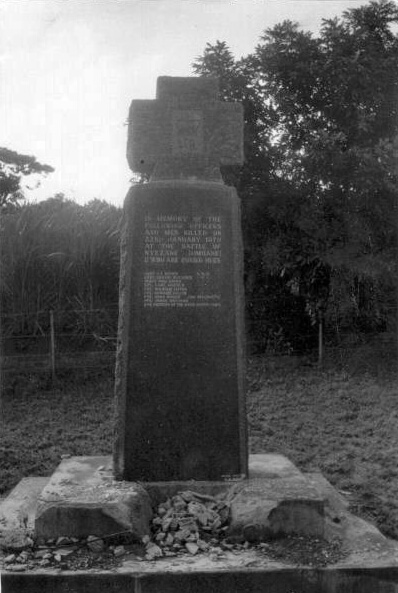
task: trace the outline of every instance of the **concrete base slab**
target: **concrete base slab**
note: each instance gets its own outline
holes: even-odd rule
[[[12,491],[8,497],[1,502],[0,509],[0,531],[6,531],[20,528],[33,530],[38,497],[41,493],[49,481],[49,477],[32,477],[28,478],[23,478]]]
[[[324,506],[325,500],[294,464],[284,456],[276,454],[254,454],[249,457],[249,479],[232,482],[172,482],[145,484],[146,489],[150,495],[152,502],[156,504],[180,491],[191,490],[220,497],[229,502],[231,511],[230,535],[241,535],[249,541],[261,541],[281,535],[296,533],[321,537],[324,533]]]
[[[213,496],[219,496],[226,495],[235,484],[242,483],[242,480],[237,480],[231,481],[225,480],[223,481],[186,481],[152,482],[145,482],[145,489],[149,494],[153,505],[156,506],[162,501],[175,495],[179,492],[186,490],[193,490],[198,493]],[[249,479],[272,479],[285,478],[297,476],[302,476],[302,474],[294,464],[284,456],[277,454],[254,454],[249,456]]]
[[[0,548],[12,547],[14,549],[23,549],[29,545],[29,540],[34,531],[34,524],[38,499],[43,489],[49,481],[50,478],[32,477],[22,479],[3,502],[0,506]]]
[[[270,456],[254,456],[253,464],[257,473],[253,483],[264,480],[267,474],[270,482],[281,486],[290,477],[296,485],[304,476],[308,494],[316,492],[317,500],[324,500],[324,535],[328,540],[338,537],[343,541],[344,558],[337,563],[324,568],[313,568],[309,566],[292,566],[286,562],[276,561],[267,556],[266,548],[251,548],[237,552],[225,550],[217,559],[206,554],[188,555],[171,558],[161,558],[154,561],[141,560],[131,552],[124,556],[119,566],[110,570],[93,569],[89,571],[63,571],[52,568],[36,568],[23,573],[7,571],[1,561],[2,573],[2,593],[92,593],[105,590],[111,593],[123,593],[129,591],[173,593],[189,591],[193,593],[240,593],[247,590],[253,593],[286,593],[290,591],[297,593],[398,593],[398,542],[386,538],[372,525],[348,513],[348,503],[321,474],[302,474],[290,462]],[[34,510],[42,487],[49,492],[47,479],[30,478],[22,481],[0,508],[1,530],[6,525],[21,529],[21,517],[28,516],[25,534],[33,525]],[[113,479],[108,458],[99,458],[93,463],[78,458],[80,477],[89,483],[93,492],[94,486]],[[156,485],[158,496],[173,495],[175,488],[187,487],[198,492],[198,483],[183,483],[164,486]],[[233,491],[242,493],[247,485],[217,483],[213,495]],[[295,498],[299,491],[291,490]],[[205,494],[206,482],[201,486]]]
[[[244,485],[240,484],[230,490],[227,499],[230,503],[230,511],[231,517],[230,534],[242,534],[244,538],[250,542],[266,541],[283,535],[296,534],[324,537],[324,500],[313,486],[309,485],[304,477],[299,475],[285,478],[264,479],[260,478],[249,480]]]
[[[332,540],[338,537],[343,543],[343,547],[347,554],[347,564],[358,567],[375,564],[379,566],[391,565],[398,566],[398,542],[387,538],[372,524],[348,512],[348,503],[321,474],[317,473],[306,474],[308,479],[326,499],[327,503],[325,509],[325,539]]]
[[[237,556],[226,552],[225,558],[214,561],[198,556],[171,561],[166,559],[152,562],[126,559],[120,567],[112,571],[96,570],[78,572],[43,569],[24,574],[7,572],[2,573],[2,593],[85,593],[96,593],[104,591],[108,593],[128,593],[132,592],[149,593],[240,593],[247,591],[254,593],[335,593],[398,593],[398,567],[397,556],[390,558],[389,563],[380,562],[375,558],[364,557],[362,565],[353,567],[346,563],[322,569],[284,565],[265,558],[253,551],[247,551]]]
[[[282,455],[274,454],[257,454],[251,456],[249,467],[249,479],[235,484],[228,492],[227,499],[230,504],[231,515],[230,534],[242,534],[245,539],[251,542],[262,541],[293,533],[320,537],[324,536],[324,510],[326,498],[320,494],[314,483],[310,483],[307,478],[292,462]]]
[[[324,536],[324,500],[298,469],[284,456],[273,454],[251,455],[249,465],[249,479],[218,482],[164,482],[140,484],[131,482],[115,481],[113,477],[112,460],[109,456],[89,457],[74,457],[63,460],[43,490],[38,501],[35,522],[35,536],[47,539],[60,536],[83,537],[90,535],[105,536],[128,529],[138,539],[150,533],[151,508],[180,491],[191,490],[225,499],[230,503],[231,513],[230,535],[240,535],[250,541],[263,541],[272,537],[294,533],[318,536]]]
[[[152,512],[149,496],[143,487],[137,483],[117,481],[112,479],[110,457],[73,457],[63,460],[40,494],[37,506],[35,520],[35,536],[44,539],[56,538],[60,536],[79,537],[94,535],[99,537],[126,530],[130,531],[133,537],[139,540],[148,533]]]
[[[258,453],[249,456],[249,479],[270,479],[287,478],[297,476],[303,476],[303,474],[289,459],[282,455],[274,453]]]

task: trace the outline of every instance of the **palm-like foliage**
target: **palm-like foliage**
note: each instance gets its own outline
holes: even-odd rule
[[[119,209],[99,200],[93,200],[83,207],[59,195],[53,198],[37,204],[27,204],[6,214],[2,219],[2,247],[1,301],[3,318],[7,318],[13,332],[31,333],[40,313],[51,310],[62,311],[102,309],[116,304],[118,296],[119,251],[118,240],[118,228],[121,213]]]

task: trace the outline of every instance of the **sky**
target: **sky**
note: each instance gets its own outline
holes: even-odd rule
[[[0,145],[24,154],[34,155],[40,162],[53,166],[56,171],[43,180],[40,187],[26,192],[28,199],[41,200],[60,192],[82,204],[96,197],[121,206],[128,189],[131,176],[126,159],[127,119],[131,99],[155,99],[156,78],[161,75],[178,76],[192,76],[191,64],[203,51],[208,42],[225,41],[237,59],[253,51],[263,31],[286,19],[297,21],[303,29],[318,32],[322,19],[341,15],[344,10],[365,4],[365,0],[0,0]]]

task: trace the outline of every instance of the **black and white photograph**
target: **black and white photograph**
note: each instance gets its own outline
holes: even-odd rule
[[[398,0],[1,0],[0,13],[0,593],[380,593],[398,591],[398,265]]]

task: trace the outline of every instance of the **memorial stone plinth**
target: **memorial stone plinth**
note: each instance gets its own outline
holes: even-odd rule
[[[120,307],[116,378],[116,406],[117,410],[114,466],[116,478],[133,481],[213,480],[236,479],[247,476],[247,458],[244,380],[243,279],[239,200],[234,189],[223,184],[219,170],[220,164],[239,164],[242,160],[242,107],[238,104],[221,103],[217,99],[217,80],[161,77],[158,81],[157,99],[153,101],[133,101],[130,112],[128,159],[132,170],[150,175],[149,183],[134,186],[126,196],[121,251]]]

